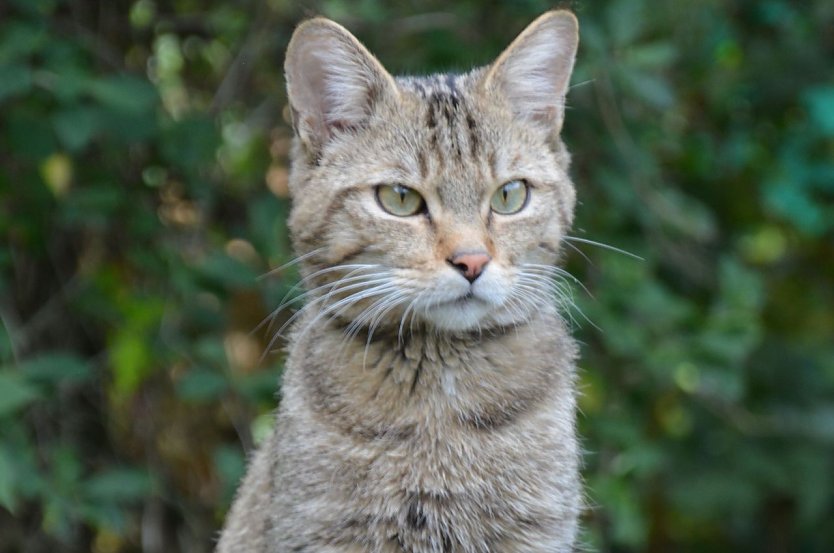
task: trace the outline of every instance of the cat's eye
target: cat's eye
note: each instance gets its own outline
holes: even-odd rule
[[[424,200],[420,194],[414,190],[402,185],[396,184],[394,185],[380,185],[376,187],[376,195],[378,202],[383,209],[391,214],[402,217],[414,215],[422,212],[426,209]]]
[[[501,214],[513,214],[519,212],[526,205],[529,193],[527,184],[521,180],[513,180],[506,183],[497,189],[490,200],[490,206],[493,212]]]

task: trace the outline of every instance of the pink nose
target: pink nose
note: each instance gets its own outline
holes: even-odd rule
[[[474,252],[460,252],[453,255],[446,261],[458,270],[470,283],[475,281],[481,274],[491,258],[486,252],[480,251]]]

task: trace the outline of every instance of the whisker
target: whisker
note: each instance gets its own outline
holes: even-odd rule
[[[347,285],[348,286],[340,286],[340,281],[336,281],[329,292],[304,305],[304,307],[292,315],[279,329],[272,337],[264,354],[271,350],[275,343],[283,334],[284,330],[315,305],[322,304],[326,305],[314,319],[311,325],[317,322],[323,314],[328,314],[333,309],[337,309],[342,306],[347,305],[351,302],[359,301],[365,297],[363,294],[376,292],[381,287],[385,287],[389,279],[385,278],[377,278],[374,280],[368,280]],[[361,289],[351,294],[332,305],[327,306],[327,302],[332,298],[335,293],[356,289]],[[378,277],[378,275],[368,275],[368,279]],[[377,284],[369,289],[364,289],[370,284]],[[334,317],[339,315],[341,313],[337,313]]]
[[[411,301],[405,310],[404,310],[398,330],[398,343],[403,345],[403,333],[404,325],[409,314],[413,309],[416,303],[420,298],[422,294],[417,294]],[[413,325],[413,314],[411,321]],[[410,328],[410,332],[413,333],[411,329]]]
[[[259,281],[282,271],[291,266],[295,265],[320,253],[326,249],[325,247],[320,247],[302,255],[296,257],[288,262],[263,274],[257,277]]]
[[[303,328],[298,336],[299,342],[321,319],[326,317],[327,323],[339,316],[353,305],[360,301],[376,296],[389,293],[395,289],[395,286],[391,284],[381,284],[368,289],[362,290],[355,292],[331,305],[326,305],[320,308],[318,312],[307,325]],[[293,319],[306,311],[313,305],[312,301],[311,304],[305,305],[304,309],[293,315]],[[284,324],[277,337],[291,321]]]
[[[269,326],[267,331],[270,331],[275,320],[280,312],[292,304],[306,299],[324,289],[330,288],[329,294],[335,293],[339,290],[352,289],[344,286],[343,285],[353,282],[378,276],[377,274],[365,275],[353,275],[360,269],[356,269],[341,279],[328,283],[322,285],[304,292],[288,300],[287,298],[293,289],[297,289],[301,283],[296,284],[284,297],[282,301],[277,308],[255,327],[252,332],[257,332],[269,320]],[[370,284],[377,282],[365,280],[365,284]]]
[[[531,297],[525,292],[518,294],[515,290],[507,299],[507,307],[512,313],[515,320],[512,323],[518,337],[520,324],[523,322],[529,321],[531,317],[531,308],[521,300]],[[536,301],[529,301],[530,305]]]
[[[536,273],[538,274],[545,273],[552,277],[563,277],[569,279],[582,288],[591,298],[595,299],[593,295],[587,287],[575,276],[566,270],[556,266],[537,264],[523,264],[520,270],[532,273]]]
[[[581,250],[576,246],[569,241],[564,241],[565,245],[569,247],[576,252],[582,257],[592,266],[594,266],[594,265],[590,258]]]
[[[569,86],[569,90],[595,82],[595,79],[587,79],[587,80],[579,82]]]
[[[402,291],[398,293],[393,295],[394,296],[386,299],[390,305],[381,310],[378,309],[379,313],[374,316],[369,324],[368,335],[365,346],[363,357],[363,368],[366,366],[367,354],[375,331],[384,318],[389,312],[403,303],[403,297],[407,302],[407,293]]]
[[[540,293],[541,286],[551,290],[556,296],[560,305],[566,312],[575,326],[580,326],[573,315],[573,311],[580,313],[581,317],[597,330],[601,330],[584,312],[578,305],[573,298],[572,290],[565,279],[567,277],[582,285],[573,275],[557,267],[542,265],[530,264],[539,270],[529,271],[520,275],[518,279],[518,285],[525,288],[529,292]],[[586,288],[582,286],[589,295],[594,298]]]
[[[363,356],[363,367],[365,366],[368,350],[375,330],[387,313],[402,303],[401,299],[408,295],[403,291],[398,291],[394,287],[394,293],[390,294],[386,292],[383,296],[375,301],[358,315],[345,330],[345,336],[340,347],[338,357],[342,354],[349,341],[355,339],[360,330],[368,323],[368,335],[365,346]]]
[[[299,295],[298,297],[303,297],[308,296],[316,290],[329,286],[336,285],[340,282],[345,282],[350,277],[361,271],[380,268],[383,266],[372,264],[345,264],[321,269],[299,280],[296,284],[292,286],[284,296],[276,309],[261,322],[255,330],[261,327],[268,317],[274,319],[287,304],[297,301],[296,297],[288,301],[288,298],[305,284],[312,279],[335,271],[353,269],[343,277],[333,282],[314,288]]]
[[[626,256],[636,259],[640,261],[646,261],[642,257],[617,247],[588,239],[571,236],[564,236],[565,240],[588,244],[619,253]]]

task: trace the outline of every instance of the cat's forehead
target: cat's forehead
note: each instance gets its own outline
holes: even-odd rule
[[[471,207],[482,197],[482,186],[490,186],[489,182],[494,178],[495,152],[496,145],[491,141],[487,128],[484,111],[475,94],[473,74],[440,73],[422,77],[402,77],[397,79],[398,86],[417,100],[416,121],[410,121],[411,130],[419,137],[413,144],[423,182],[431,184],[444,203],[462,208]]]
[[[397,77],[397,82],[401,89],[409,90],[415,93],[421,98],[428,101],[434,98],[459,99],[468,92],[470,85],[471,78],[468,74],[448,73],[438,73],[425,76],[409,76]]]

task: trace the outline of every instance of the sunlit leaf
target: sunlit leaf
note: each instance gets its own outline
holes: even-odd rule
[[[129,396],[138,388],[153,371],[153,357],[144,336],[133,332],[118,332],[110,347],[110,358],[114,375],[113,383],[114,391],[122,397]]]

